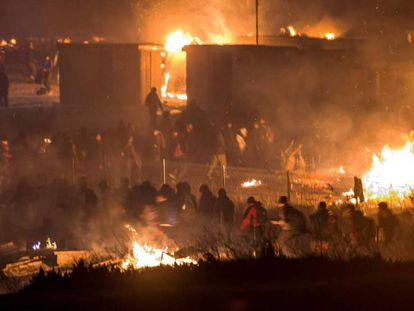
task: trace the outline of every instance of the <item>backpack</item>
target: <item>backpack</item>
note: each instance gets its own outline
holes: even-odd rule
[[[257,220],[261,226],[267,223],[268,219],[267,211],[266,210],[262,205],[259,201],[256,205]]]

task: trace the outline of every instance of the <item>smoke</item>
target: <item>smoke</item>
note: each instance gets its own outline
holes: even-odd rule
[[[407,41],[407,36],[413,27],[414,8],[405,1],[370,0],[364,1],[338,1],[318,0],[272,1],[260,0],[259,5],[260,35],[279,35],[281,27],[292,25],[300,34],[319,38],[323,33],[332,32],[339,38],[360,39],[354,52],[326,62],[320,61],[319,56],[297,59],[295,64],[274,66],[274,71],[269,71],[269,62],[256,61],[251,69],[242,68],[243,64],[238,69],[234,83],[242,90],[239,98],[233,94],[233,104],[239,105],[249,102],[254,106],[258,115],[264,115],[275,121],[277,134],[286,140],[282,145],[293,139],[307,146],[309,156],[319,156],[325,164],[340,162],[354,166],[356,170],[364,170],[374,151],[391,142],[402,143],[401,135],[411,130],[413,89],[413,78],[407,66],[413,60],[406,56],[413,48]],[[231,1],[205,0],[197,1],[143,0],[136,3],[140,40],[164,42],[167,34],[179,28],[198,36],[205,42],[209,42],[212,34],[220,34],[238,44],[237,38],[255,33],[255,0]],[[250,77],[253,73],[255,78],[243,80],[245,76]],[[355,159],[362,159],[356,164]]]
[[[414,8],[404,0],[394,1],[369,0],[365,1],[333,1],[327,0],[309,1],[305,0],[285,1],[275,1],[259,0],[259,13],[260,33],[267,35],[276,35],[280,33],[280,28],[291,25],[304,34],[318,37],[321,31],[333,32],[339,35],[363,38],[367,36],[378,35],[384,36],[406,31],[413,28]],[[228,1],[212,0],[191,1],[187,0],[139,0],[134,7],[137,15],[140,39],[147,41],[157,40],[163,42],[165,35],[177,28],[181,28],[207,40],[210,34],[218,33],[233,38],[255,33],[255,0],[232,0]]]

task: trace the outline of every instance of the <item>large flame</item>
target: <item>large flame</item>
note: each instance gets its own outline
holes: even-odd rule
[[[392,198],[403,199],[412,194],[414,187],[414,162],[413,141],[408,141],[403,148],[397,149],[392,149],[388,146],[384,147],[379,155],[374,155],[373,158],[372,168],[363,176],[363,182],[366,194],[371,199],[387,199]]]
[[[147,244],[141,245],[137,241],[133,241],[132,248],[132,254],[134,255],[128,257],[122,264],[122,268],[126,269],[132,267],[135,269],[139,269],[147,267],[156,267],[162,265],[167,265],[171,266],[178,265],[182,265],[197,264],[197,262],[189,257],[183,258],[175,258],[174,254],[168,253],[168,248],[161,249],[149,246]]]
[[[166,39],[165,48],[169,53],[177,53],[181,52],[184,47],[188,45],[196,43],[197,44],[201,44],[201,40],[197,37],[193,36],[192,35],[188,33],[184,33],[181,29],[179,29],[174,32],[168,35]]]

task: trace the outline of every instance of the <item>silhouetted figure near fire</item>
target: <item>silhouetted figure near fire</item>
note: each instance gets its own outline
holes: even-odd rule
[[[43,75],[43,84],[46,90],[46,92],[48,95],[51,91],[51,84],[50,82],[51,74],[53,67],[53,63],[51,58],[49,57],[51,56],[46,56],[44,60],[42,65]]]
[[[153,146],[152,144],[154,159],[157,161],[161,161],[161,160],[166,158],[166,152],[167,148],[165,139],[163,134],[159,129],[158,131],[157,129],[153,131]]]
[[[221,128],[217,131],[216,136],[214,150],[207,175],[207,177],[211,180],[213,176],[213,173],[217,165],[222,169],[226,167],[227,167],[226,149],[226,145],[223,134],[223,129]]]
[[[141,179],[142,175],[142,160],[140,155],[137,151],[134,144],[134,137],[130,136],[126,145],[124,146],[122,154],[124,161],[125,170],[124,171],[126,175],[133,184],[137,182]]]
[[[365,216],[360,210],[356,209],[353,204],[348,204],[345,208],[345,212],[342,218],[342,223],[344,236],[347,241],[352,245],[358,247],[363,247],[365,248],[370,246],[374,240],[376,235],[375,224],[373,220]]]
[[[381,237],[386,245],[393,241],[394,238],[399,225],[398,221],[396,217],[389,208],[387,202],[380,202],[378,205],[377,222],[378,220],[378,237],[381,241]]]
[[[193,220],[197,212],[197,201],[195,196],[191,193],[191,189],[190,185],[186,182],[181,182],[183,183],[178,183],[176,187],[177,189],[176,199],[177,209],[179,212],[181,218],[184,222]]]
[[[3,107],[7,108],[8,106],[9,83],[9,79],[5,69],[4,65],[0,65],[0,106]]]
[[[265,226],[268,221],[268,217],[266,209],[263,207],[262,203],[258,201],[253,197],[249,197],[247,200],[247,204],[248,206],[244,214],[240,227],[242,230],[250,233],[255,241],[259,241],[263,239],[265,231]]]
[[[310,239],[307,233],[306,219],[303,213],[299,210],[295,208],[288,202],[288,198],[285,196],[281,196],[278,201],[282,209],[282,219],[274,221],[271,221],[272,224],[280,226],[282,230],[278,239],[282,252],[285,256],[292,257],[304,256],[310,252]]]
[[[157,126],[157,115],[158,109],[162,111],[163,111],[162,103],[157,93],[157,89],[154,87],[152,87],[149,94],[147,96],[145,100],[145,106],[147,106],[149,114],[150,122],[153,129]]]
[[[329,218],[329,211],[328,211],[326,202],[320,202],[318,206],[318,208],[317,212],[313,214],[309,217],[310,219],[311,228],[312,234],[317,241],[325,241],[329,238],[328,234]]]
[[[216,198],[211,191],[207,185],[203,184],[204,185],[201,185],[199,190],[201,194],[199,201],[199,209],[198,211],[200,215],[201,216],[205,219],[211,219],[214,215],[214,207],[217,199]]]
[[[221,224],[229,228],[233,225],[234,219],[234,213],[235,211],[234,204],[227,195],[225,189],[220,189],[218,192],[218,197],[216,201],[214,210]]]
[[[86,226],[91,218],[92,216],[96,215],[97,211],[98,203],[98,198],[94,191],[90,188],[89,189],[87,185],[87,181],[86,177],[81,177],[78,181],[78,198],[80,205],[81,209],[86,217],[85,216],[85,220],[84,225]]]
[[[184,153],[184,149],[182,140],[178,132],[173,132],[172,137],[169,143],[168,148],[168,156],[172,161],[173,168],[168,175],[173,181],[180,181],[185,174],[187,170],[186,162],[186,154]]]
[[[183,153],[184,151],[186,161],[192,162],[195,161],[196,157],[196,152],[197,148],[196,137],[194,131],[194,127],[192,123],[188,123],[185,127],[185,131],[183,134],[182,141]]]

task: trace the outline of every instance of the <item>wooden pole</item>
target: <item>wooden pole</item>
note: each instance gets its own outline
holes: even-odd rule
[[[259,43],[259,0],[257,0],[255,1],[256,13],[256,44],[258,47]]]
[[[286,178],[287,184],[287,195],[288,201],[290,201],[291,195],[291,188],[290,175],[290,171],[287,171],[286,174],[287,180]]]
[[[166,182],[166,160],[164,157],[162,160],[162,173],[163,183],[165,186]]]
[[[226,187],[226,166],[224,165],[222,165],[222,179],[223,179],[222,183],[224,190]]]

